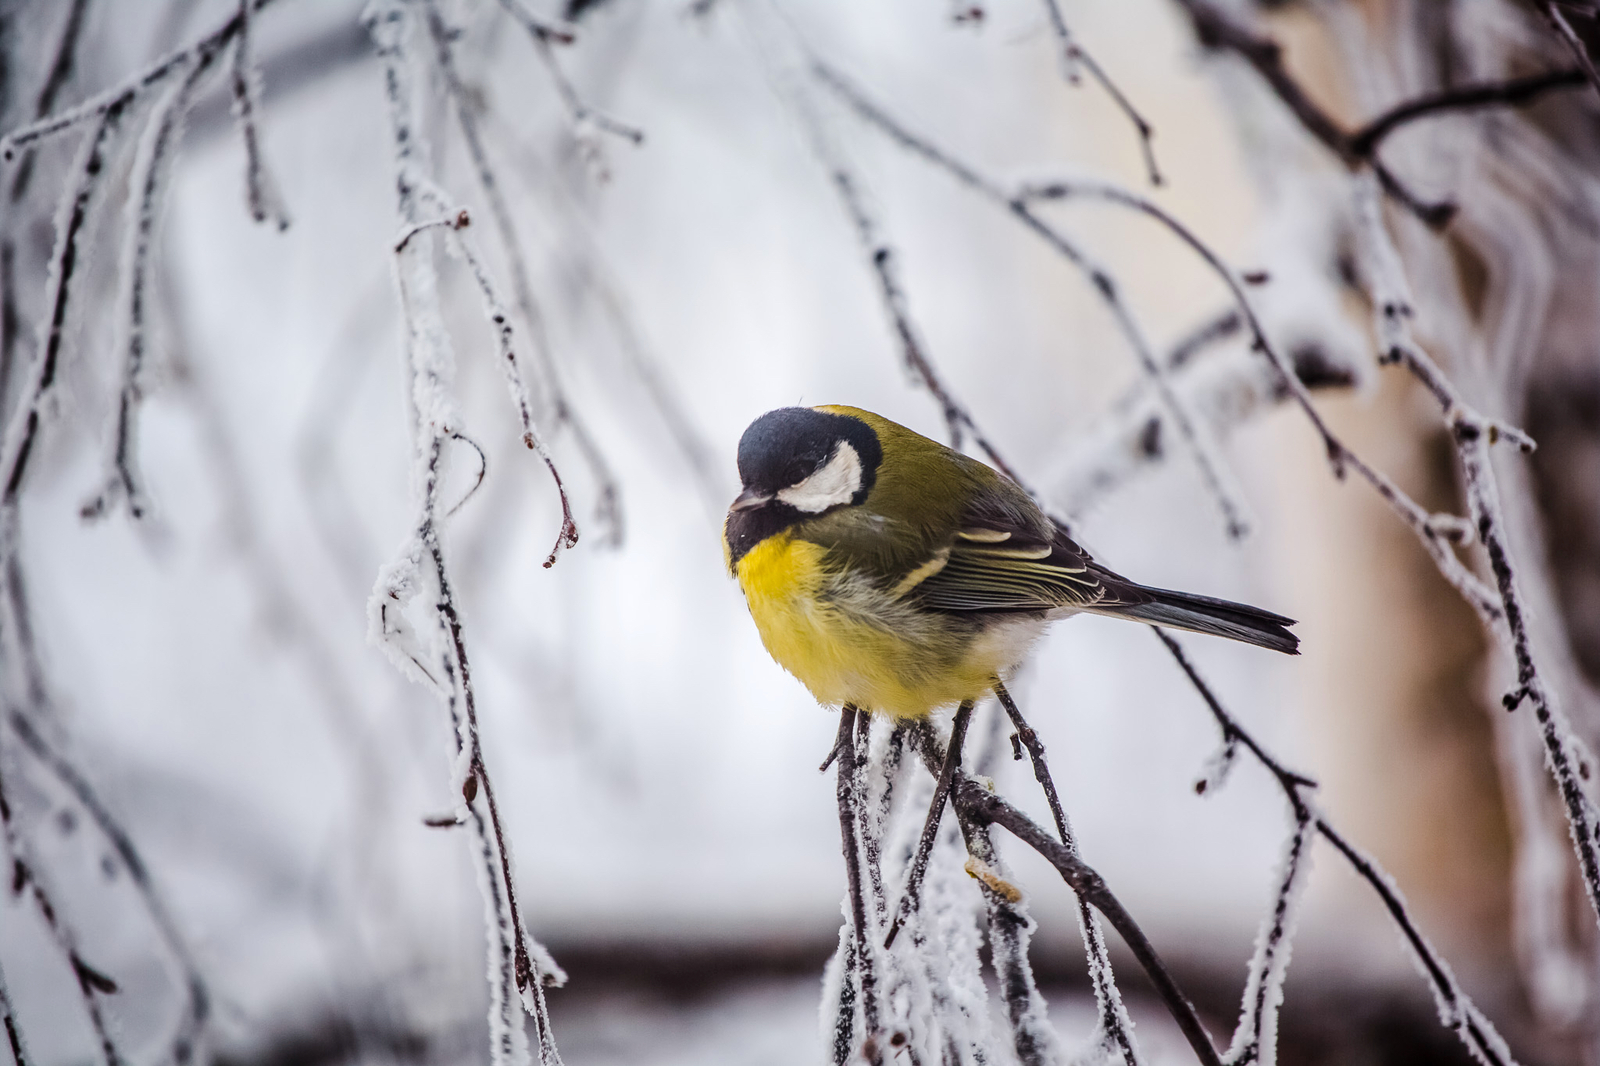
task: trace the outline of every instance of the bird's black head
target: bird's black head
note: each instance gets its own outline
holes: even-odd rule
[[[725,533],[733,563],[761,541],[799,521],[842,507],[861,504],[872,488],[882,456],[882,447],[875,430],[860,418],[800,407],[773,409],[755,420],[741,437],[737,459],[743,490],[731,507]]]

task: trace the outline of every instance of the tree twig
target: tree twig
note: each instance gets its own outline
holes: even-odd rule
[[[877,970],[874,951],[869,932],[861,863],[862,854],[858,837],[859,809],[863,799],[860,793],[857,748],[854,735],[859,711],[852,705],[842,707],[836,745],[837,752],[836,789],[843,852],[850,901],[854,966],[846,975],[847,980],[853,975],[862,1010],[864,1031],[862,1045],[864,1055],[875,1065],[881,1062],[880,1035],[882,1031]]]
[[[1154,186],[1163,186],[1164,180],[1158,167],[1153,147],[1154,129],[1089,52],[1080,45],[1070,31],[1061,12],[1059,0],[1043,0],[1047,14],[1061,52],[1061,64],[1064,77],[1072,84],[1078,83],[1077,67],[1081,64],[1123,113],[1138,135],[1142,157],[1150,184]]]
[[[937,783],[915,854],[895,914],[884,943],[885,948],[892,946],[904,922],[917,909],[922,881],[925,875],[940,821],[953,783],[959,773],[964,740],[973,710],[973,702],[969,700],[959,706],[952,721],[951,738],[943,764],[937,774]]]

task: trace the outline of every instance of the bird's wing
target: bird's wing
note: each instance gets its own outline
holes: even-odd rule
[[[1033,612],[1069,608],[1099,609],[1119,605],[1139,595],[1137,589],[1097,564],[1057,526],[1051,539],[1046,542],[1036,529],[987,515],[961,526],[949,544],[917,570],[907,574],[895,591],[929,609],[964,612]]]

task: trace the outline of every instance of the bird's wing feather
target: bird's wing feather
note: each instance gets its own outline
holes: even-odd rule
[[[1100,608],[1114,606],[1139,593],[1134,588],[1094,562],[1087,553],[1057,527],[1049,541],[1042,539],[1037,528],[989,514],[976,517],[957,530],[943,566],[904,592],[927,609],[966,612],[1007,612],[1046,611],[1064,608]]]

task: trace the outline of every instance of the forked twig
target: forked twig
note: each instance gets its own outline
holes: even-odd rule
[[[959,706],[952,721],[950,742],[945,757],[937,775],[937,783],[915,854],[892,922],[884,943],[885,948],[892,946],[904,922],[917,909],[920,891],[944,809],[954,781],[960,772],[960,764],[965,736],[973,711],[973,701],[967,700]]]

